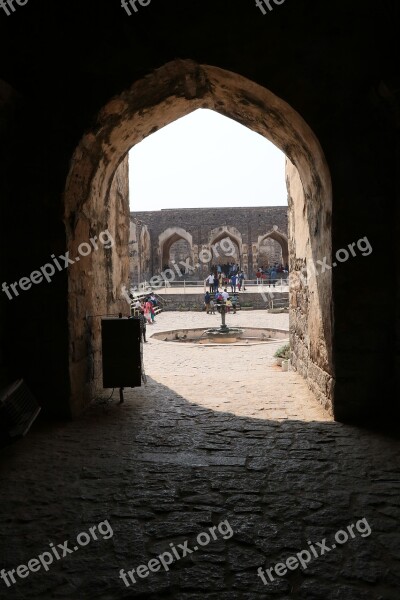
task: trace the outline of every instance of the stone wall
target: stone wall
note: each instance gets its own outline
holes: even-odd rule
[[[130,233],[129,226],[128,156],[120,162],[113,178],[109,189],[105,196],[100,196],[90,212],[86,211],[85,217],[76,219],[73,228],[70,232],[70,242],[69,251],[71,257],[78,255],[78,244],[82,239],[88,240],[95,235],[99,237],[102,232],[109,232],[112,243],[98,244],[98,249],[71,267],[69,296],[70,350],[70,368],[73,402],[71,408],[72,414],[77,414],[90,400],[101,384],[102,367],[101,362],[101,316],[123,313],[127,314],[127,303],[121,297],[121,282],[127,281],[129,274],[129,265],[128,246]],[[66,212],[71,223],[72,207],[66,206]],[[92,277],[96,273],[94,286]]]
[[[148,281],[152,275],[151,271],[150,252],[150,237],[147,226],[143,222],[138,219],[130,219],[129,248],[129,282],[139,282]]]
[[[188,242],[182,239],[179,239],[172,244],[170,248],[169,256],[169,260],[166,266],[169,268],[173,262],[180,264],[180,260],[184,262],[191,254],[191,249]]]
[[[282,246],[278,242],[271,238],[265,238],[259,247],[259,262],[260,266],[267,267],[276,263],[279,264],[283,264],[283,257]]]
[[[166,302],[162,304],[163,310],[168,311],[183,310],[181,311],[191,310],[200,311],[204,309],[204,295],[199,293],[171,294],[162,294],[161,298]],[[246,293],[242,295],[238,294],[239,301],[243,306],[245,308],[249,305],[255,309],[265,309],[270,307],[270,294],[266,293],[266,299],[259,293],[246,292]],[[271,295],[274,300],[287,300],[288,295],[287,292],[272,292]]]
[[[293,367],[305,378],[310,388],[327,411],[333,414],[333,372],[331,338],[330,321],[328,317],[329,305],[321,301],[321,297],[330,294],[331,278],[329,271],[316,277],[312,275],[310,264],[331,255],[330,249],[324,246],[324,230],[310,232],[309,220],[304,218],[308,209],[301,180],[298,171],[290,161],[286,159],[286,174],[289,203],[289,210],[290,296],[290,314],[289,318],[290,328],[291,359]]]
[[[195,265],[199,265],[192,277],[194,279],[203,279],[209,271],[210,265],[199,260],[200,250],[211,250],[212,245],[224,237],[228,237],[239,253],[239,262],[249,279],[254,277],[257,269],[265,260],[265,251],[260,257],[260,249],[265,250],[264,242],[266,238],[283,245],[283,255],[282,260],[287,261],[287,246],[288,214],[286,205],[277,207],[209,208],[163,209],[159,211],[131,212],[131,222],[137,226],[141,223],[147,226],[150,236],[150,254],[151,276],[160,273],[169,261],[169,240],[189,240]],[[131,273],[138,273],[139,256],[143,253],[139,247],[138,254],[132,257]],[[224,263],[223,254],[219,258],[215,257],[210,264]],[[226,256],[226,263],[234,261],[235,257]],[[274,251],[274,256],[279,257],[279,252]],[[132,281],[137,286],[138,281]]]

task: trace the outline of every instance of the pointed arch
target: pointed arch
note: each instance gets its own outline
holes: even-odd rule
[[[291,208],[301,194],[302,210],[288,218],[303,219],[299,228],[304,254],[296,257],[296,246],[291,240],[290,254],[291,262],[299,271],[309,261],[331,256],[332,188],[329,170],[323,151],[314,133],[301,116],[284,100],[262,86],[239,75],[214,66],[201,65],[191,60],[175,60],[156,70],[110,101],[100,112],[95,126],[84,135],[73,155],[64,193],[67,248],[71,256],[76,256],[79,244],[87,241],[93,231],[103,231],[111,221],[117,222],[115,196],[111,192],[115,175],[123,169],[129,149],[159,129],[199,108],[214,110],[238,122],[268,139],[285,153],[289,167],[288,190]],[[86,315],[113,312],[125,305],[121,291],[128,268],[128,255],[120,247],[104,253],[93,253],[87,257],[87,268],[83,271],[69,269],[69,365],[72,413],[81,410],[88,401],[92,392],[91,382],[86,382],[88,365],[91,361],[95,364],[93,382],[97,378],[101,363],[100,331],[98,327],[93,329],[91,355],[74,351],[84,346],[86,333],[82,325]],[[301,294],[293,295],[291,318],[297,319],[297,327],[292,328],[291,339],[295,364],[326,407],[331,409],[334,390],[334,368],[332,356],[332,276],[328,274],[309,282]],[[99,295],[96,285],[104,281],[104,292]],[[305,296],[308,300],[299,306],[295,302]],[[296,285],[303,286],[303,280],[299,277]],[[300,186],[296,182],[297,172]]]
[[[170,227],[160,234],[158,240],[160,260],[160,270],[163,270],[169,263],[171,246],[176,242],[180,240],[185,240],[190,248],[190,256],[188,257],[193,265],[193,236],[187,231],[180,227]]]
[[[279,243],[282,249],[282,260],[284,265],[289,264],[289,253],[288,238],[285,233],[281,232],[277,229],[273,228],[266,233],[258,238],[258,252],[260,256],[260,247],[265,239],[269,238]]]

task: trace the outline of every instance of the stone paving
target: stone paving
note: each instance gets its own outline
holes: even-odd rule
[[[116,391],[110,401],[100,400],[76,423],[38,423],[24,440],[1,451],[0,492],[2,523],[0,534],[0,569],[15,569],[66,540],[73,551],[78,535],[107,520],[114,535],[102,535],[50,564],[46,573],[43,568],[22,579],[15,573],[16,583],[8,587],[0,578],[0,598],[49,600],[54,598],[116,600],[124,598],[195,600],[249,600],[261,598],[320,600],[398,600],[400,585],[400,447],[398,441],[368,431],[336,423],[321,408],[296,372],[283,372],[274,365],[273,352],[281,342],[255,346],[206,348],[183,343],[151,340],[144,346],[147,386],[125,392],[126,403],[119,405]],[[316,549],[325,537],[329,549],[309,563],[306,569],[295,568],[265,584],[257,574],[258,566],[268,569],[308,548],[310,540]],[[147,329],[148,334],[177,327],[215,326],[220,317],[198,313],[164,313]],[[119,576],[120,569],[131,571],[173,548],[182,556],[186,541],[193,552],[156,572],[140,571],[145,578],[137,577],[128,588]],[[286,328],[288,316],[255,311],[228,316],[229,324]],[[333,549],[335,533],[356,522],[355,537]]]

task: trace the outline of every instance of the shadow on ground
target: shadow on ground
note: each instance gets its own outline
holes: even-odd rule
[[[54,425],[38,423],[25,440],[1,450],[1,505],[3,518],[0,538],[1,568],[14,569],[65,540],[73,547],[78,534],[107,519],[113,530],[112,538],[96,540],[50,565],[47,573],[43,568],[8,587],[0,580],[1,598],[86,599],[116,600],[124,598],[191,600],[225,600],[266,598],[397,600],[400,583],[400,546],[398,528],[400,512],[400,444],[382,435],[333,422],[281,421],[239,417],[227,412],[216,412],[192,403],[149,377],[147,387],[126,392],[126,402],[119,406],[116,401],[92,407],[79,422]],[[257,574],[258,566],[271,567],[326,537],[329,546],[336,532],[365,517],[373,531],[366,538],[361,535],[313,560],[305,571],[297,569],[265,586]],[[170,570],[151,573],[128,588],[119,577],[120,568],[129,571],[188,539],[190,549],[195,546],[197,535],[227,519],[235,534],[228,540],[220,537],[171,565]]]

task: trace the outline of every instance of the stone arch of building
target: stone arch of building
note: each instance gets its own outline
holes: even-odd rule
[[[287,179],[290,207],[296,204],[298,195],[302,204],[302,212],[292,210],[292,216],[303,220],[299,229],[308,239],[301,241],[302,255],[297,255],[295,239],[290,241],[290,261],[299,268],[311,258],[318,259],[322,256],[331,257],[331,219],[332,197],[330,173],[321,147],[313,132],[304,120],[290,105],[267,89],[242,76],[214,66],[201,65],[191,60],[176,60],[156,70],[110,101],[101,109],[94,127],[84,135],[73,155],[64,193],[67,248],[71,256],[76,256],[79,244],[88,240],[94,232],[100,232],[110,227],[118,242],[110,249],[93,252],[88,256],[85,268],[72,268],[68,271],[69,283],[68,303],[70,398],[71,414],[78,414],[89,401],[101,372],[101,346],[100,323],[86,324],[85,319],[87,314],[106,314],[127,307],[120,286],[127,281],[129,269],[128,240],[122,225],[129,231],[129,208],[116,203],[113,188],[116,178],[127,170],[127,154],[130,148],[157,130],[199,108],[211,109],[238,122],[268,139],[285,153],[291,172]],[[332,360],[332,277],[328,274],[309,283],[306,289],[300,276],[296,284],[308,301],[294,306],[301,294],[292,299],[291,319],[301,312],[304,317],[298,325],[304,329],[300,335],[291,334],[294,363],[323,403],[330,409],[334,398],[334,374]],[[98,293],[98,282],[105,284],[102,293]],[[290,186],[297,176],[301,185]],[[94,373],[88,382],[88,372]]]
[[[193,236],[186,230],[180,227],[171,227],[160,234],[158,240],[158,250],[160,258],[160,270],[162,270],[169,264],[171,246],[176,242],[180,240],[185,240],[189,246],[191,254],[190,259],[193,265]]]
[[[225,237],[228,237],[234,241],[242,253],[243,245],[242,234],[236,227],[224,225],[213,229],[210,233],[209,240],[210,238],[210,245],[217,243]]]
[[[258,242],[258,251],[260,254],[260,247],[265,239],[269,238],[274,240],[279,243],[282,249],[282,256],[283,264],[285,265],[289,263],[289,250],[288,237],[284,233],[274,229],[272,229],[264,235],[259,237]]]
[[[223,252],[225,247],[221,247],[221,241],[225,239],[229,240],[237,247],[239,256],[239,263],[241,263],[243,252],[243,248],[242,235],[236,228],[228,226],[213,229],[210,234],[210,250],[215,258],[219,258],[213,262],[231,262],[232,259],[229,255],[230,250],[228,242],[226,246],[228,253]]]

